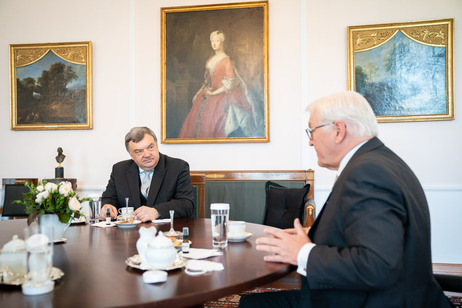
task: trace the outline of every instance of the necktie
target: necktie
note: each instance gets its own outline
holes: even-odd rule
[[[153,172],[152,170],[150,171],[143,171],[141,174],[141,192],[143,196],[147,199],[151,182]]]

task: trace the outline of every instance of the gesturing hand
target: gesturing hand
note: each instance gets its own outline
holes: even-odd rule
[[[297,265],[297,256],[302,246],[311,241],[306,234],[298,218],[294,222],[294,228],[291,233],[283,230],[274,228],[267,228],[263,231],[268,235],[272,235],[274,237],[261,237],[256,240],[257,245],[256,249],[260,251],[265,251],[273,254],[264,257],[264,260],[270,262],[279,262]]]

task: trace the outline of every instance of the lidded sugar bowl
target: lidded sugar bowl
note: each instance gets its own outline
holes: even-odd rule
[[[15,234],[10,241],[4,245],[1,251],[0,260],[0,268],[3,273],[3,283],[8,284],[20,285],[24,282],[26,273],[26,260],[27,256],[25,246],[25,241],[18,238]]]

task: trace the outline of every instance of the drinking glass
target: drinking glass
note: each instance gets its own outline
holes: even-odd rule
[[[53,237],[54,229],[48,226],[40,226],[40,229],[35,226],[24,228],[27,254],[27,270],[26,281],[22,286],[22,292],[27,295],[34,295],[47,293],[52,291],[54,287],[54,282],[51,280],[50,275],[52,269],[53,247]]]
[[[227,247],[228,241],[228,231],[229,209],[229,204],[225,203],[211,203],[211,221],[212,235],[213,247],[218,249],[222,249]]]
[[[91,218],[90,223],[98,223],[100,218],[101,201],[98,199],[90,201],[91,209]]]

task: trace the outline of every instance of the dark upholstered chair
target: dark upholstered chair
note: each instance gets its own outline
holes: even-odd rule
[[[14,203],[15,200],[23,200],[23,193],[30,191],[25,185],[25,183],[30,182],[37,186],[38,179],[34,178],[15,178],[17,179],[9,178],[4,178],[2,181],[2,201],[3,205],[2,216],[5,217],[25,217],[29,216],[26,214],[25,205],[21,204]]]
[[[294,219],[298,218],[303,225],[303,220],[305,209],[305,205],[310,187],[310,183],[300,188],[289,188],[274,182],[268,181],[265,186],[266,196],[266,203],[265,214],[263,224],[283,229],[292,228],[293,226]]]

